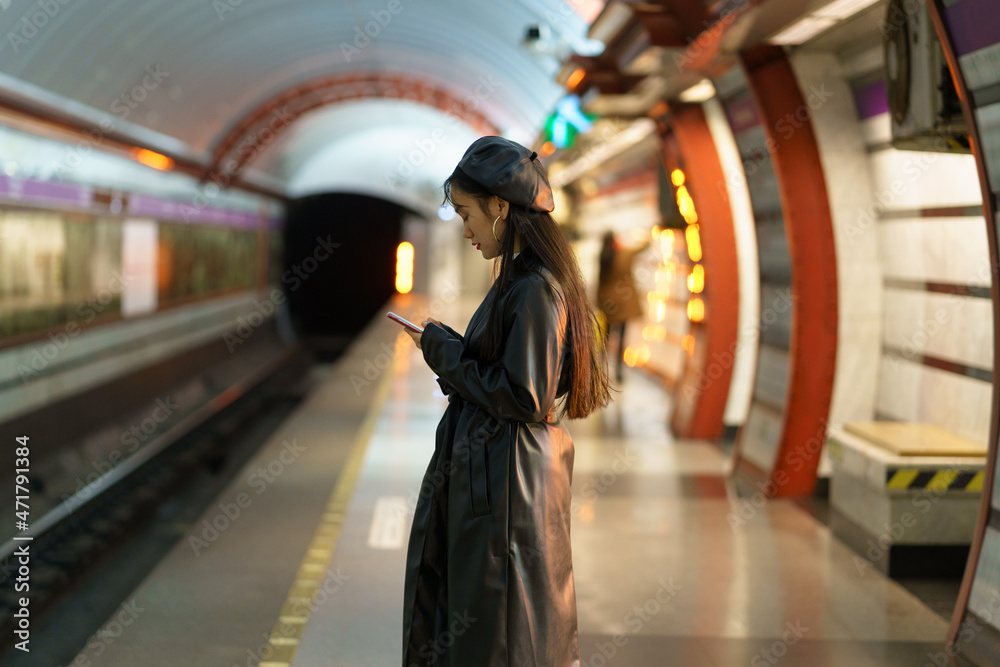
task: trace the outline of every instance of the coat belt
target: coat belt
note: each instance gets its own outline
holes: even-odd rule
[[[497,415],[492,411],[483,409],[473,402],[466,399],[456,391],[453,391],[448,394],[449,401],[455,400],[464,402],[476,410],[486,412],[498,420],[504,420],[504,418]],[[554,404],[548,411],[542,419],[535,422],[525,422],[528,423],[547,423],[552,424],[556,422],[557,409]]]

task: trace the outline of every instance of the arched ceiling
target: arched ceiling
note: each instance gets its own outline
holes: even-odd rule
[[[500,132],[526,141],[533,137],[563,91],[553,80],[560,63],[556,56],[531,54],[522,44],[527,26],[542,23],[566,43],[579,44],[601,3],[590,0],[506,0],[497,3],[484,0],[88,0],[31,2],[0,3],[0,73],[0,84],[12,92],[56,109],[92,123],[96,117],[109,118],[124,135],[170,138],[173,151],[208,165],[213,149],[244,118],[276,96],[301,84],[337,74],[391,72],[447,90],[453,98],[467,98],[487,80],[493,91],[479,98],[479,113]],[[249,165],[286,181],[289,176],[273,149],[263,151]],[[376,113],[359,132],[401,121]],[[297,143],[320,149],[319,139],[297,132]]]
[[[446,114],[436,109],[401,100],[362,100],[329,106],[306,116],[265,151],[257,160],[260,167],[286,181],[289,196],[300,197],[333,191],[369,194],[394,201],[428,216],[433,216],[442,202],[441,186],[469,145],[478,135],[465,125],[452,122]]]

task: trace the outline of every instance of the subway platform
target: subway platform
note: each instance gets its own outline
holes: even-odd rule
[[[434,448],[434,431],[447,403],[419,352],[394,322],[377,317],[338,361],[315,369],[315,389],[78,655],[73,666],[378,667],[400,665],[403,576],[407,538],[421,478]],[[738,497],[728,477],[729,457],[717,443],[673,439],[667,428],[670,403],[656,379],[630,368],[612,406],[584,420],[567,422],[575,444],[573,550],[582,667],[686,665],[921,666],[942,664],[947,621],[904,587],[863,563],[799,502]],[[455,299],[435,315],[462,332],[477,303]],[[386,307],[419,322],[430,306],[416,297],[398,297]]]

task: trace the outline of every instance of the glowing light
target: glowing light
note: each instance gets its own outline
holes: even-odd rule
[[[705,305],[703,300],[699,297],[695,297],[690,299],[687,306],[687,311],[688,319],[692,322],[700,322],[704,320],[705,314]]]
[[[698,264],[693,267],[691,274],[690,272],[687,282],[688,288],[691,293],[701,293],[704,288],[705,275],[703,265]]]
[[[682,102],[697,103],[706,101],[715,96],[716,92],[715,88],[710,80],[704,79],[680,93],[679,98]]]
[[[133,152],[134,159],[142,164],[158,170],[167,171],[172,170],[175,164],[174,160],[166,156],[147,149],[135,149]]]
[[[656,269],[655,278],[657,286],[662,288],[665,293],[665,297],[672,293],[675,274],[675,265],[671,263],[666,263]]]
[[[642,336],[644,340],[651,341],[661,341],[666,339],[666,328],[661,325],[645,325],[642,330]]]
[[[540,153],[542,157],[546,157],[550,155],[555,152],[556,148],[555,144],[551,141],[547,141],[541,146]]]
[[[573,72],[571,73],[567,80],[566,85],[567,89],[572,91],[577,87],[584,77],[586,73],[583,68],[578,68]]]
[[[685,185],[680,185],[677,190],[677,201],[680,212],[688,224],[696,223],[698,220],[693,200]]]
[[[638,347],[634,347],[630,346],[626,348],[623,354],[623,360],[628,366],[632,367],[644,364],[649,360],[651,353],[648,345],[644,344]]]
[[[558,117],[553,121],[552,140],[557,147],[564,148],[568,147],[569,143],[569,124],[564,118]]]
[[[669,106],[664,100],[660,100],[650,108],[647,113],[648,117],[655,119],[659,118],[665,115],[669,112]]]
[[[692,224],[687,227],[685,234],[689,258],[694,262],[699,262],[702,258],[702,250],[700,242],[700,233],[698,224]]]
[[[411,243],[404,241],[397,246],[396,261],[396,273],[395,286],[398,292],[402,294],[410,292],[413,286],[414,249]]]
[[[438,216],[441,220],[446,221],[451,220],[455,217],[456,213],[453,207],[448,204],[444,204],[439,208],[438,212]]]
[[[674,170],[671,176],[672,181],[676,187],[676,199],[680,213],[688,224],[693,224],[699,221],[693,200],[687,188],[684,184],[685,177],[680,170]]]
[[[586,117],[580,107],[581,101],[578,95],[568,95],[557,102],[556,109],[559,115],[576,128],[581,133],[586,133],[590,131],[593,125],[591,119]]]
[[[688,334],[683,337],[682,342],[682,346],[685,351],[689,354],[693,354],[694,350],[695,343],[695,339],[693,335]]]
[[[662,322],[665,316],[666,312],[666,305],[664,301],[659,301],[656,306],[656,322]]]
[[[804,43],[813,37],[845,19],[874,4],[878,0],[835,0],[835,1],[809,13],[768,40],[771,44],[784,44],[791,45]]]
[[[637,350],[636,355],[636,359],[637,365],[645,364],[650,358],[651,354],[649,346],[644,344]]]
[[[660,235],[661,251],[664,256],[670,256],[674,253],[675,234],[674,230],[669,229]]]

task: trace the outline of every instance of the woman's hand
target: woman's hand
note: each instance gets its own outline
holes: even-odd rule
[[[421,334],[414,331],[408,328],[404,327],[403,330],[413,341],[418,349],[421,349],[420,340]]]
[[[420,340],[421,334],[406,328],[403,330],[409,335],[416,345],[417,349],[421,349]],[[425,318],[421,323],[421,327],[426,327],[430,323],[432,323],[440,325],[441,323],[437,320],[433,318]]]

